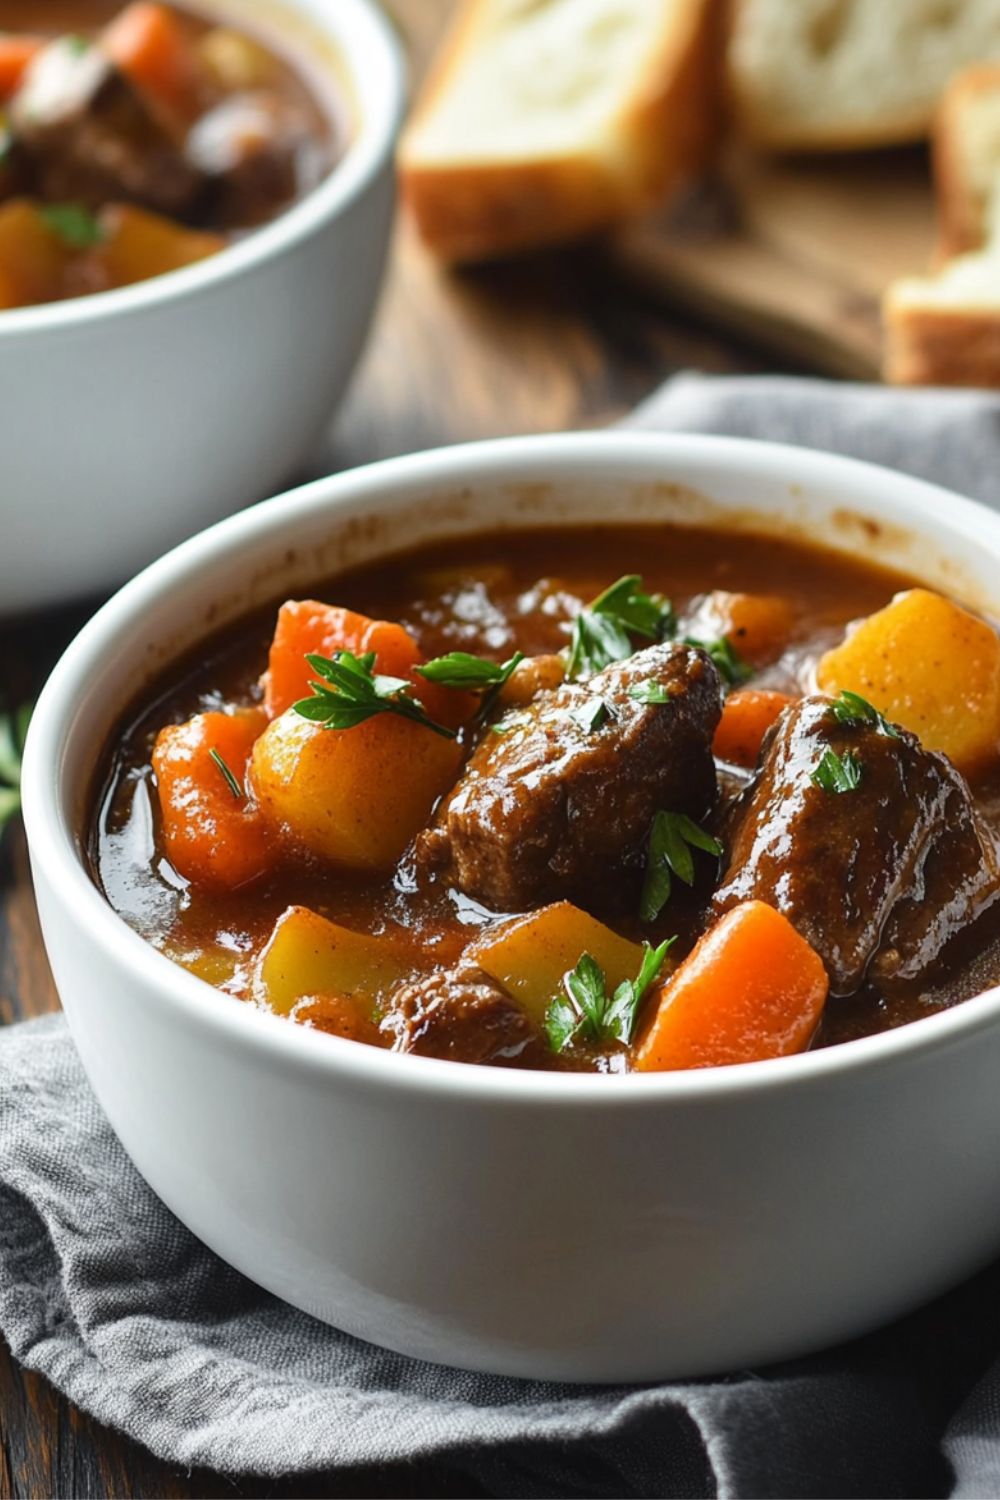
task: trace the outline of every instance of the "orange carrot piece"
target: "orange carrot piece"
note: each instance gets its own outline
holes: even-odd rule
[[[28,67],[36,55],[46,43],[46,39],[40,36],[21,33],[0,33],[0,99],[9,98],[16,92]]]
[[[102,48],[133,83],[172,110],[186,112],[191,108],[198,91],[199,72],[197,58],[180,21],[167,6],[144,0],[134,0],[104,30],[101,40]]]
[[[311,600],[285,602],[280,608],[269,655],[268,668],[263,678],[265,708],[270,717],[276,717],[300,699],[309,697],[315,674],[305,658],[308,653],[329,657],[341,649],[360,655],[375,651],[378,673],[413,680],[416,696],[432,718],[453,728],[469,716],[475,705],[471,696],[426,681],[412,670],[421,660],[414,638],[400,624],[372,619],[348,609]]]
[[[765,734],[786,707],[794,701],[789,695],[774,691],[746,689],[730,693],[724,704],[722,716],[716,730],[713,746],[715,757],[742,767],[753,768],[756,764]]]
[[[783,915],[760,901],[749,901],[732,908],[707,933],[659,990],[652,1018],[637,1047],[634,1066],[640,1072],[698,1068],[755,1061],[804,1051],[815,1032],[828,992],[828,978],[819,956]]]
[[[266,716],[259,708],[231,714],[216,711],[197,715],[187,722],[162,729],[157,737],[151,764],[156,774],[164,843],[169,859],[180,874],[193,883],[227,890],[239,887],[263,873],[270,863],[269,835],[259,808],[245,795],[237,797],[211,751],[217,751],[242,788],[254,742],[267,724]]]

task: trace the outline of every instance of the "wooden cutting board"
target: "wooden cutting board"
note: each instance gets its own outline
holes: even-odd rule
[[[613,241],[612,254],[672,304],[758,342],[785,357],[830,374],[859,379],[878,378],[881,366],[880,298],[892,278],[925,270],[932,256],[935,233],[934,210],[926,152],[915,149],[841,158],[767,159],[740,148],[724,161],[717,179],[668,213],[625,230]]]

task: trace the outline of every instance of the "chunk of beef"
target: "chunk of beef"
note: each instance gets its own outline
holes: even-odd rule
[[[928,969],[950,938],[976,918],[1000,893],[1000,867],[996,842],[976,812],[966,781],[943,755],[925,750],[909,732],[884,733],[876,725],[841,725],[832,714],[830,699],[811,697],[785,711],[765,742],[758,771],[735,807],[728,829],[729,863],[715,902],[720,911],[749,898],[761,899],[784,913],[824,959],[835,996],[854,992],[868,973],[881,984],[916,977]],[[822,789],[812,778],[827,749],[842,758],[850,751],[861,768],[857,788],[837,793]]]
[[[396,993],[379,1026],[383,1036],[392,1037],[392,1050],[476,1064],[540,1066],[546,1060],[539,1029],[499,984],[478,968],[470,966],[435,973],[404,985]]]
[[[82,46],[76,38],[64,37],[50,43],[34,60],[9,108],[9,122],[24,171],[30,175],[33,194],[52,202],[72,201],[94,209],[111,200],[136,202],[155,211],[182,217],[190,214],[205,186],[204,176],[185,159],[183,139],[96,45]]]
[[[272,216],[284,204],[316,184],[322,174],[322,154],[317,146],[313,155],[308,121],[294,105],[265,90],[235,94],[210,109],[191,129],[186,146],[187,161],[207,184],[206,204],[209,221],[223,227],[255,224]]]
[[[526,707],[510,712],[496,731],[487,731],[431,830],[418,841],[418,860],[437,864],[462,891],[497,911],[516,911],[564,898],[588,908],[620,906],[633,899],[641,872],[645,840],[655,811],[665,809],[702,817],[716,796],[716,773],[710,745],[722,709],[718,671],[703,651],[662,643],[607,668],[584,685],[568,684],[538,694]],[[650,680],[666,691],[666,703],[640,702],[630,692]]]

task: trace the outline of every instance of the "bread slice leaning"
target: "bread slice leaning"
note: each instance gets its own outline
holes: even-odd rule
[[[440,257],[453,262],[486,259],[571,238],[641,212],[701,170],[711,149],[717,124],[713,16],[716,0],[463,0],[400,145],[399,166],[403,194],[427,243]]]
[[[886,336],[885,375],[893,382],[903,384],[961,385],[1000,388],[1000,65],[981,64],[959,72],[948,87],[934,129],[934,165],[940,224],[940,268],[935,275],[900,279],[889,287],[882,304]]]
[[[759,144],[779,149],[824,151],[876,147],[916,140],[927,134],[938,102],[951,75],[964,66],[1000,56],[1000,0],[732,0],[732,24],[727,63],[728,88],[741,131]]]

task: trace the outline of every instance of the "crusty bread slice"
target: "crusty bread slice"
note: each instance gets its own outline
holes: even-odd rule
[[[940,223],[940,254],[943,259],[981,248],[990,236],[989,218],[1000,184],[1000,62],[982,64],[961,70],[950,83],[942,101],[934,129],[934,167]]]
[[[898,279],[887,291],[883,305],[885,333],[885,377],[895,384],[1000,387],[1000,247],[955,257],[935,277]]]
[[[574,237],[645,210],[702,168],[711,149],[717,120],[712,18],[716,0],[463,0],[403,138],[398,159],[403,194],[428,245],[450,262],[486,259]]]
[[[1000,56],[1000,0],[734,0],[727,66],[730,93],[741,130],[762,145],[782,149],[823,151],[874,147],[919,139],[926,135],[946,83],[959,68]]]

